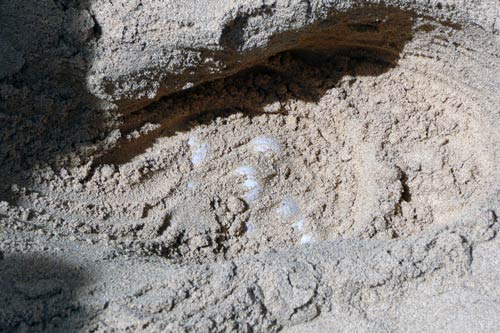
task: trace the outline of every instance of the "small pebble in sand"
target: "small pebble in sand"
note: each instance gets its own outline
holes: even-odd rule
[[[189,82],[187,82],[182,88],[182,90],[186,90],[191,88],[195,85],[193,83]]]
[[[234,214],[238,214],[243,212],[244,210],[245,212],[246,207],[245,203],[240,199],[234,196],[231,196],[227,201],[227,207],[230,212]]]

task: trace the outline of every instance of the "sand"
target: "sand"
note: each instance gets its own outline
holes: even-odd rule
[[[139,24],[135,35],[123,35],[115,50],[116,58],[106,60],[113,35],[107,26],[125,9],[117,9],[108,21],[98,24],[107,5],[96,1],[83,15],[64,8],[65,23],[72,14],[79,39],[72,46],[81,52],[58,65],[65,74],[70,67],[87,75],[66,92],[65,77],[45,80],[35,61],[39,48],[20,57],[8,50],[0,88],[1,149],[0,255],[0,331],[158,331],[177,332],[498,331],[500,314],[500,280],[499,203],[500,46],[494,5],[484,1],[485,13],[476,15],[445,6],[444,13],[457,22],[426,15],[439,7],[363,7],[325,16],[316,12],[299,24],[286,23],[262,30],[281,39],[263,41],[248,32],[256,23],[249,20],[240,36],[231,31],[216,41],[227,50],[221,58],[228,65],[209,70],[193,61],[179,72],[152,59],[133,59],[133,47],[127,48],[123,39],[145,40],[152,32]],[[165,25],[171,39],[199,48],[184,27]],[[138,69],[152,91],[133,85]],[[276,5],[276,23],[283,17],[281,3]],[[242,28],[240,19],[228,26]],[[103,76],[108,88],[98,88]],[[80,69],[75,57],[85,59]],[[261,9],[259,16],[272,15]]]

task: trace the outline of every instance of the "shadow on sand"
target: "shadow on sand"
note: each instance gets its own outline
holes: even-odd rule
[[[22,331],[20,332],[37,331],[64,332],[74,331],[88,320],[88,315],[85,309],[78,301],[78,292],[88,281],[87,273],[81,268],[62,261],[38,255],[12,254],[0,260],[0,332],[7,332]]]

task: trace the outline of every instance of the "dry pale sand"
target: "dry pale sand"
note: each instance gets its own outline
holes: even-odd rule
[[[99,2],[71,25],[86,38],[67,46],[70,55],[46,78],[35,62],[44,45],[16,58],[12,40],[1,49],[6,55],[0,75],[1,164],[0,213],[0,331],[100,331],[234,332],[443,331],[494,332],[500,330],[500,277],[499,206],[500,44],[495,14],[499,5],[484,1],[485,14],[471,12],[470,21],[454,22],[395,7],[366,7],[312,23],[305,21],[300,37],[264,26],[283,40],[241,59],[241,69],[234,62],[211,74],[174,76],[182,90],[171,84],[157,90],[155,99],[146,101],[142,88],[104,76],[119,87],[99,90],[95,72],[88,72],[86,88],[68,78],[69,68],[79,72],[78,56],[103,73],[116,71],[117,62],[103,64],[108,30],[106,24],[96,25],[100,15],[119,12],[97,11],[108,6]],[[219,43],[229,49],[236,41],[252,50],[253,35],[234,36],[232,32]],[[70,53],[89,45],[96,49],[92,52]],[[68,2],[65,14],[80,7]],[[139,25],[137,37],[151,32]],[[127,49],[117,45],[117,60]],[[57,43],[60,53],[66,31]],[[235,18],[231,30],[243,24]],[[114,102],[104,94],[121,97]],[[136,64],[124,62],[122,70]],[[47,13],[59,13],[49,6]]]

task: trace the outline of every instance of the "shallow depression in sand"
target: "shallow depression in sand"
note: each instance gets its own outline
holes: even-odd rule
[[[409,236],[435,226],[452,222],[469,209],[469,203],[484,196],[495,156],[484,145],[489,134],[481,115],[481,106],[475,103],[471,92],[410,68],[404,61],[392,69],[376,59],[339,56],[328,57],[314,65],[302,56],[287,52],[270,61],[279,63],[310,86],[321,87],[323,94],[314,101],[305,100],[294,91],[293,85],[276,72],[261,69],[206,86],[194,95],[160,102],[152,112],[162,113],[166,107],[196,108],[215,98],[228,107],[210,109],[190,118],[188,127],[169,135],[155,132],[150,147],[121,165],[98,167],[89,182],[107,189],[114,182],[117,189],[102,194],[100,201],[115,205],[98,209],[99,203],[92,203],[92,207],[105,217],[99,227],[129,251],[183,259],[231,257],[274,249],[284,249],[320,241],[348,238],[377,238],[390,239]],[[250,110],[249,105],[259,105],[263,111]],[[319,74],[327,66],[331,72]],[[153,129],[163,126],[153,123]]]
[[[346,47],[333,50],[293,50],[280,53],[245,71],[167,96],[145,108],[123,115],[121,127],[111,133],[107,149],[99,151],[92,162],[65,170],[42,169],[36,173],[38,186],[33,193],[25,193],[25,203],[52,216],[63,216],[65,224],[74,235],[110,243],[119,251],[136,255],[159,256],[175,260],[226,259],[273,249],[282,250],[330,240],[347,239],[393,239],[409,236],[456,221],[491,197],[495,174],[494,124],[486,119],[492,104],[485,95],[453,80],[454,64],[444,60],[407,52],[402,56],[370,47]],[[443,30],[448,37],[449,27]]]
[[[0,331],[73,331],[264,332],[379,331],[437,330],[470,331],[498,327],[500,263],[498,242],[500,117],[498,20],[492,0],[290,1],[88,1],[13,1],[0,4],[1,48],[7,58],[0,60]]]

